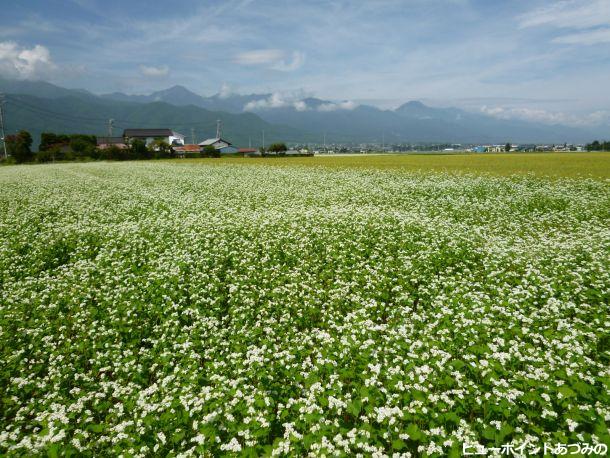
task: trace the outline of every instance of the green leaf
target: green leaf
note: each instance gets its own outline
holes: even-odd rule
[[[419,441],[421,439],[422,435],[417,425],[413,423],[411,423],[405,430],[411,439],[415,441]]]
[[[573,390],[568,387],[564,385],[558,388],[558,392],[562,394],[565,398],[574,397],[576,396],[576,394]]]
[[[91,424],[93,425],[89,425],[88,429],[93,432],[96,433],[100,433],[104,431],[104,426],[101,424]]]
[[[402,450],[405,446],[405,445],[404,441],[400,439],[397,439],[393,441],[392,444],[393,449],[398,451]]]
[[[362,406],[362,402],[357,400],[355,400],[350,403],[347,408],[348,413],[349,413],[355,417],[358,417],[360,413]]]

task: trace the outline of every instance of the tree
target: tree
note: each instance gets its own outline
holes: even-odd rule
[[[586,150],[589,151],[598,151],[602,149],[601,146],[602,146],[599,141],[596,140],[591,143],[586,145]]]
[[[154,158],[160,159],[161,158],[166,158],[173,157],[174,152],[172,147],[163,139],[157,139],[153,142],[152,142],[149,148],[152,149]]]
[[[32,161],[34,156],[31,150],[32,140],[30,133],[24,130],[20,130],[16,135],[8,135],[5,140],[7,150],[8,154],[12,156],[17,163],[22,163]]]
[[[285,143],[274,143],[269,146],[268,151],[278,153],[283,153],[287,151],[288,149]]]
[[[510,143],[506,143],[505,148],[505,152],[510,152],[511,148],[511,144]]]
[[[203,148],[202,157],[220,157],[220,151],[216,149],[213,145],[207,145]]]
[[[82,157],[91,156],[94,146],[87,141],[81,138],[73,138],[70,142],[70,148],[72,152],[74,152],[76,157]]]
[[[138,139],[134,139],[131,143],[129,149],[129,159],[151,159],[151,154],[147,147],[145,141]]]
[[[105,148],[98,150],[99,151],[98,155],[99,159],[104,160],[125,160],[129,159],[129,151],[125,149],[120,148],[115,145],[110,145]]]

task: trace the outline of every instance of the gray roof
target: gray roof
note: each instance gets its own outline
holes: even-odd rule
[[[123,135],[124,137],[133,138],[137,138],[162,137],[166,137],[180,135],[170,129],[164,128],[159,128],[157,129],[125,129]]]
[[[199,146],[207,146],[212,145],[220,141],[221,141],[228,144],[227,145],[231,146],[231,143],[228,141],[224,139],[220,138],[212,138],[208,139],[203,141],[204,142],[199,143]]]

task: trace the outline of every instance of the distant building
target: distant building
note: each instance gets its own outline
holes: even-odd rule
[[[184,145],[184,135],[178,133],[170,129],[160,128],[158,129],[125,129],[123,135],[127,144],[130,140],[138,139],[144,141],[147,145],[158,139],[164,140],[166,142],[170,145],[179,146]]]
[[[196,144],[187,144],[185,145],[173,147],[174,151],[178,157],[183,157],[190,156],[199,155],[201,148]]]
[[[482,153],[486,152],[486,147],[484,146],[476,146],[472,148],[472,151],[476,153]]]
[[[222,154],[234,154],[239,152],[239,149],[235,147],[229,142],[219,137],[208,139],[198,144],[202,151],[207,146],[213,146],[217,152],[218,150]]]
[[[243,156],[246,157],[261,156],[261,152],[254,148],[239,148],[237,152],[238,154]]]
[[[97,148],[101,149],[105,149],[109,147],[113,146],[117,147],[121,149],[126,149],[127,145],[123,137],[97,137]]]

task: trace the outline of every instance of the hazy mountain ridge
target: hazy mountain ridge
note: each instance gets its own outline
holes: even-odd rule
[[[312,97],[287,101],[274,101],[271,94],[217,94],[207,97],[199,95],[182,86],[176,86],[146,95],[129,95],[118,92],[98,96],[83,90],[66,89],[46,82],[18,81],[0,79],[0,91],[12,94],[22,94],[52,101],[43,104],[52,111],[69,108],[78,100],[80,113],[95,114],[123,120],[125,110],[138,114],[127,121],[147,125],[130,125],[136,127],[159,126],[159,122],[176,129],[181,128],[184,134],[190,137],[190,126],[209,132],[203,136],[212,135],[215,119],[225,119],[225,134],[234,136],[234,142],[260,144],[263,129],[267,131],[269,142],[275,133],[283,135],[281,139],[290,142],[322,142],[325,135],[328,143],[351,142],[401,143],[408,142],[493,143],[513,142],[520,143],[538,143],[589,142],[600,134],[597,130],[497,118],[481,113],[474,113],[456,108],[434,108],[417,101],[410,101],[393,110],[383,110],[369,105],[340,105],[333,102]],[[72,132],[87,126],[84,121],[64,125]],[[104,127],[96,125],[94,133],[106,133]],[[27,123],[37,121],[25,118],[23,125],[27,128]],[[66,97],[72,101],[66,105],[66,100],[58,101]],[[247,105],[250,111],[243,111]]]
[[[215,136],[217,119],[223,120],[223,136],[229,139],[237,146],[260,145],[263,129],[268,142],[290,139],[307,138],[306,134],[290,127],[269,124],[253,113],[236,114],[211,111],[192,105],[179,107],[163,102],[141,103],[112,101],[96,98],[87,100],[73,95],[53,98],[43,98],[22,94],[7,96],[6,114],[6,131],[8,135],[22,129],[26,129],[32,134],[35,148],[38,144],[42,132],[94,134],[100,136],[108,136],[108,119],[115,119],[113,135],[120,136],[125,128],[149,128],[168,127],[185,135],[187,143],[192,141],[192,128],[197,142]]]

